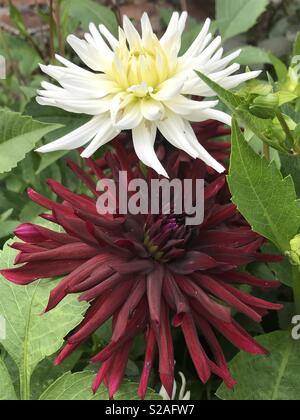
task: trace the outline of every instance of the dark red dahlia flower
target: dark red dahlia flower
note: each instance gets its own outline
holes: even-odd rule
[[[15,235],[24,242],[16,242],[11,246],[19,251],[16,261],[19,267],[0,271],[6,279],[20,285],[26,285],[39,279],[64,276],[59,285],[52,291],[46,311],[51,311],[67,294],[80,293],[80,300],[89,302],[90,306],[83,321],[68,338],[66,346],[55,361],[60,363],[90,337],[103,323],[112,317],[113,329],[110,343],[93,358],[91,362],[102,364],[92,387],[95,392],[104,381],[112,398],[121,385],[133,341],[137,335],[143,335],[146,343],[145,359],[138,394],[144,399],[150,374],[157,354],[161,382],[171,397],[174,379],[174,355],[172,339],[172,328],[181,329],[191,358],[201,381],[206,384],[212,373],[218,375],[231,388],[236,384],[229,371],[216,332],[220,333],[241,350],[255,354],[268,353],[233,318],[232,309],[237,310],[258,323],[269,310],[277,310],[282,307],[255,297],[241,290],[238,286],[244,284],[265,290],[278,287],[279,283],[259,279],[239,270],[241,266],[256,261],[276,261],[278,257],[262,254],[259,250],[264,240],[252,231],[239,215],[234,205],[219,199],[227,183],[224,176],[216,176],[205,183],[205,220],[200,226],[186,226],[182,215],[169,214],[147,215],[112,215],[99,216],[96,209],[96,200],[101,193],[97,192],[95,178],[103,178],[103,166],[111,168],[111,176],[117,180],[119,170],[128,171],[128,179],[138,176],[149,182],[155,175],[150,170],[145,178],[136,161],[130,159],[126,148],[118,145],[118,153],[109,152],[105,156],[105,161],[98,164],[92,160],[86,160],[89,169],[86,173],[74,163],[70,162],[71,168],[94,195],[94,200],[87,195],[76,195],[55,181],[49,180],[49,186],[63,202],[57,203],[45,198],[33,190],[29,190],[29,198],[51,212],[42,216],[56,223],[64,229],[64,233],[58,233],[46,228],[31,224],[24,224],[17,228]],[[183,169],[184,155],[168,154],[167,169],[175,178]],[[187,160],[190,178],[198,177],[198,162]]]

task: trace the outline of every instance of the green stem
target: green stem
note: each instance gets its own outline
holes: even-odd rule
[[[54,38],[55,29],[54,14],[54,7],[53,0],[50,0],[50,17],[49,15],[50,21],[50,36],[49,40],[50,54],[50,58],[51,62],[53,62],[55,58]]]
[[[293,280],[293,284],[294,298],[296,313],[300,315],[300,270],[299,266],[293,266],[292,268]]]
[[[263,153],[266,160],[269,161],[271,160],[270,151],[270,146],[268,144],[264,143],[263,146]]]
[[[300,149],[298,145],[296,140],[291,132],[285,119],[283,115],[278,108],[276,111],[276,116],[280,123],[280,124],[284,131],[286,135],[288,140],[290,141],[293,146],[294,150],[296,153],[300,153]]]

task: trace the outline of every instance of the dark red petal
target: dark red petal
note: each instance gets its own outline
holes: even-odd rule
[[[86,324],[82,325],[80,329],[73,335],[68,339],[68,343],[75,343],[80,342],[90,336],[94,332],[106,321],[107,321],[124,302],[129,292],[132,287],[132,281],[125,281],[119,285],[116,289],[105,298],[104,301],[100,307],[93,315]]]
[[[17,263],[33,262],[42,261],[55,261],[73,259],[77,258],[79,260],[85,260],[89,258],[93,258],[99,254],[99,250],[86,244],[77,242],[79,243],[75,243],[61,246],[51,250],[44,250],[43,252],[39,252],[30,254],[23,254],[18,258]]]
[[[149,309],[150,319],[154,324],[154,328],[158,328],[160,324],[161,308],[161,303],[162,287],[165,271],[164,273],[164,268],[161,264],[156,264],[155,268],[152,272],[147,275],[147,294]]]
[[[192,276],[195,280],[201,287],[208,291],[208,293],[213,295],[217,298],[222,300],[222,301],[235,308],[240,312],[244,314],[254,321],[259,323],[262,319],[260,315],[250,307],[245,304],[244,301],[239,300],[236,295],[232,293],[233,291],[226,288],[226,285],[216,281],[211,277],[199,274]]]
[[[97,187],[95,183],[89,176],[86,172],[81,169],[74,161],[68,160],[67,163],[68,165],[71,169],[78,177],[89,189],[94,195],[96,197],[100,196],[99,195],[99,192],[97,192]]]
[[[193,309],[201,315],[205,317],[208,321],[211,324],[223,335],[233,344],[239,349],[249,353],[261,355],[266,355],[270,353],[264,348],[256,341],[243,329],[232,319],[232,323],[226,323],[214,317],[205,310],[199,306],[193,304]]]
[[[221,279],[219,280],[224,280],[230,282],[228,283],[241,284],[250,285],[250,286],[258,288],[267,291],[271,289],[280,287],[281,283],[278,281],[273,281],[260,279],[253,276],[247,273],[234,271],[229,271],[231,272],[226,272],[221,275],[223,276],[219,276],[217,277]]]
[[[134,284],[132,289],[128,297],[128,298],[119,312],[114,328],[112,339],[112,342],[116,342],[124,335],[129,319],[146,292],[146,278],[142,278],[137,280]]]
[[[138,306],[134,312],[132,316],[128,321],[126,330],[123,336],[116,342],[112,342],[106,346],[103,350],[91,359],[92,363],[104,362],[106,360],[113,354],[117,351],[130,339],[136,337],[140,333],[145,330],[148,320],[148,313],[147,308],[146,301],[147,300],[143,299]]]
[[[1,270],[0,273],[2,275],[8,280],[16,284],[21,285],[27,285],[37,280],[41,279],[52,278],[68,274],[74,270],[83,263],[79,260],[63,260],[59,261],[39,262],[29,263],[21,267],[16,268],[12,269]]]
[[[222,305],[211,299],[207,293],[205,292],[198,286],[193,281],[186,277],[178,277],[177,275],[176,280],[177,284],[180,288],[186,295],[191,297],[195,301],[196,301],[204,308],[213,316],[225,322],[230,323],[232,319],[231,312],[229,308]]]
[[[170,263],[169,267],[174,273],[181,274],[185,274],[185,275],[193,273],[198,270],[206,270],[214,268],[218,266],[218,262],[208,255],[203,253],[194,251],[186,252],[186,256],[179,261]]]
[[[174,359],[173,342],[171,333],[169,316],[169,312],[168,308],[166,304],[162,303],[161,308],[161,319],[159,335],[157,338],[159,349],[159,370],[160,378],[161,382],[164,387],[170,398],[172,398],[173,387],[174,383]]]
[[[203,348],[200,343],[195,325],[193,320],[190,314],[185,314],[182,321],[181,328],[185,337],[185,341],[197,372],[199,377],[204,384],[208,381],[211,375],[207,356]]]
[[[143,369],[141,376],[138,390],[138,394],[141,399],[145,398],[147,392],[148,384],[153,365],[154,358],[157,346],[156,345],[156,341],[154,331],[150,328],[146,339],[147,343]]]
[[[114,290],[119,284],[119,283],[123,282],[125,283],[129,281],[132,282],[132,279],[127,278],[123,276],[118,273],[114,273],[109,277],[89,290],[85,292],[80,296],[79,300],[82,301],[90,301],[100,296],[105,292],[108,290]]]
[[[166,301],[170,307],[176,311],[176,314],[173,320],[173,324],[176,328],[181,324],[183,315],[190,312],[190,308],[186,298],[182,293],[173,277],[170,272],[167,272],[164,279],[163,286],[163,294]]]
[[[209,363],[212,372],[216,374],[223,379],[227,386],[232,389],[236,383],[236,382],[232,377],[228,368],[227,364],[222,348],[213,331],[208,322],[197,314],[194,313],[194,318],[198,327],[201,331],[210,346],[217,364],[216,366],[214,363]]]
[[[51,291],[50,296],[47,307],[45,313],[55,308],[59,303],[68,293],[72,293],[72,288],[74,288],[76,284],[81,282],[92,272],[97,269],[98,266],[103,264],[105,260],[105,253],[104,255],[100,255],[93,258],[80,265],[77,269],[72,272],[60,282],[58,286]]]
[[[128,360],[129,354],[134,340],[130,340],[122,346],[122,349],[115,353],[114,362],[111,367],[107,376],[109,396],[111,400],[120,387],[122,383],[124,376],[126,367]]]
[[[279,304],[275,304],[253,296],[246,293],[241,290],[234,288],[234,287],[222,282],[220,282],[224,288],[226,288],[231,293],[236,296],[243,302],[244,302],[248,305],[251,305],[252,307],[264,309],[269,310],[279,310],[283,308],[283,305]]]

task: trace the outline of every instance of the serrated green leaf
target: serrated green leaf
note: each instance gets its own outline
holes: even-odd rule
[[[17,400],[16,392],[15,391],[10,375],[6,366],[1,357],[0,360],[0,401],[9,400]]]
[[[96,395],[92,395],[91,386],[95,378],[95,374],[88,372],[83,372],[71,374],[70,372],[65,374],[55,382],[40,396],[39,400],[109,400],[107,389],[102,385]],[[138,400],[137,391],[139,385],[129,382],[125,382],[115,396],[113,400]],[[150,400],[159,400],[162,398],[150,388],[145,399]]]
[[[20,380],[22,392],[22,397],[25,399],[30,397],[30,379],[33,372],[38,363],[48,356],[52,355],[63,345],[65,336],[80,323],[88,306],[86,303],[79,303],[76,296],[69,296],[55,309],[49,313],[41,316],[42,312],[46,307],[50,292],[58,282],[54,280],[46,280],[35,282],[28,286],[17,286],[0,277],[0,314],[6,319],[7,331],[7,338],[0,342],[13,359],[20,371]],[[10,242],[5,245],[0,255],[0,268],[12,267],[16,252],[8,246]]]
[[[300,223],[300,203],[296,198],[295,188],[291,177],[283,178],[275,163],[270,163],[256,154],[253,150],[247,143],[242,134],[235,118],[233,122],[232,145],[232,150],[228,182],[233,197],[233,201],[237,206],[240,211],[255,231],[272,241],[279,249],[284,252],[289,249],[289,241],[297,234]]]
[[[25,158],[26,154],[31,151],[39,140],[48,133],[55,130],[60,127],[58,124],[46,124],[32,119],[31,117],[22,115],[8,110],[0,110],[0,130],[1,134],[0,141],[0,173],[5,173],[16,167],[19,162]]]
[[[239,353],[229,364],[230,369],[234,377],[238,383],[233,391],[229,391],[223,383],[217,392],[217,396],[224,400],[299,400],[300,390],[299,372],[300,366],[300,341],[293,340],[289,331],[280,331],[258,337],[256,340],[270,351],[270,356],[255,356],[244,353]]]
[[[266,9],[269,3],[269,0],[216,0],[216,12],[219,29],[224,40],[231,38],[247,31],[256,24],[258,18]]]
[[[117,31],[118,25],[116,17],[113,11],[107,7],[99,4],[92,0],[65,0],[62,4],[62,14],[68,16],[75,18],[80,22],[85,30],[87,30],[90,23],[95,23],[96,25],[103,24],[115,35],[117,35]]]

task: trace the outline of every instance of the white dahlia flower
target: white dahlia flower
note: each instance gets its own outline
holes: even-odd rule
[[[90,24],[90,32],[85,34],[84,39],[80,39],[73,35],[68,36],[68,42],[89,70],[80,67],[58,55],[55,57],[64,66],[42,65],[42,70],[58,82],[60,86],[44,82],[37,98],[38,104],[58,107],[70,112],[87,114],[92,116],[90,121],[67,135],[36,150],[42,152],[74,149],[89,144],[82,153],[82,157],[89,157],[99,148],[114,138],[123,130],[132,130],[134,148],[140,160],[163,176],[168,176],[154,152],[154,146],[157,130],[174,146],[186,152],[194,158],[199,158],[220,173],[225,169],[199,144],[190,123],[213,119],[230,124],[230,116],[214,108],[219,102],[214,100],[202,101],[191,100],[191,95],[197,95],[203,98],[216,96],[214,92],[198,77],[194,70],[200,71],[225,88],[233,88],[245,81],[256,77],[260,72],[248,72],[243,74],[233,75],[241,67],[237,64],[230,64],[241,52],[237,51],[223,58],[220,36],[213,39],[209,32],[210,20],[207,19],[201,31],[186,53],[180,56],[181,40],[188,14],[175,12],[164,35],[159,40],[153,32],[148,15],[144,14],[141,20],[142,34],[141,37],[126,15],[117,40],[102,24],[97,28],[94,24]]]

